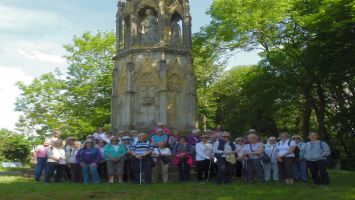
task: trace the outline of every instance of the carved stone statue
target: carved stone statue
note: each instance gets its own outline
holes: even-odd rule
[[[171,24],[171,40],[172,44],[171,44],[173,48],[180,48],[181,46],[181,28],[179,24],[178,23],[179,20],[178,19],[174,19]]]
[[[142,44],[147,45],[153,45],[157,43],[158,41],[158,19],[153,14],[153,10],[151,9],[147,9],[146,12],[146,16],[142,22],[141,27],[142,25]]]

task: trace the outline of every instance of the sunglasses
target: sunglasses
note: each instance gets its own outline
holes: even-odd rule
[[[223,138],[230,138],[230,136],[223,136]]]
[[[243,140],[235,140],[238,141],[245,141]]]
[[[300,138],[292,138],[295,139],[302,139]]]
[[[95,142],[86,142],[89,144],[93,144]]]

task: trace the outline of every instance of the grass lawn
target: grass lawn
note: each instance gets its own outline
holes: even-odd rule
[[[311,184],[297,183],[291,186],[287,186],[279,183],[257,184],[247,184],[239,182],[228,185],[217,186],[213,184],[200,184],[196,183],[180,184],[176,183],[168,184],[139,185],[125,184],[120,185],[116,184],[111,185],[103,183],[97,185],[93,184],[89,185],[65,183],[44,185],[43,183],[37,183],[31,180],[19,177],[5,176],[0,176],[0,200],[13,200],[22,199],[20,200],[34,199],[38,200],[45,199],[75,200],[90,199],[101,199],[120,200],[127,199],[141,200],[145,199],[150,200],[178,200],[194,200],[198,199],[205,200],[269,200],[329,200],[355,200],[355,172],[348,172],[342,171],[340,172],[331,172],[331,185],[327,187],[319,187]]]

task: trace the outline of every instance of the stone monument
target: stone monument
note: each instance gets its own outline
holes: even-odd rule
[[[118,4],[118,10],[116,18],[117,53],[114,58],[115,66],[113,73],[112,112],[112,127],[115,132],[119,130],[129,130],[150,131],[159,122],[165,123],[171,130],[188,131],[197,128],[197,107],[195,79],[192,63],[191,34],[191,20],[189,4],[189,0],[128,0],[124,1],[120,0]]]

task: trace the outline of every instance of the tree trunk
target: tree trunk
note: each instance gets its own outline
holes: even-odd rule
[[[325,97],[324,90],[319,82],[317,84],[317,89],[318,103],[318,107],[315,103],[314,105],[314,109],[316,113],[316,117],[318,122],[318,133],[322,136],[324,137],[325,141],[329,142],[330,140],[328,133],[326,131],[325,120],[325,116],[326,102]]]
[[[302,126],[303,136],[304,139],[307,138],[310,130],[310,121],[312,110],[312,106],[313,102],[311,92],[311,85],[313,84],[308,84],[304,90],[304,95],[305,99],[303,113],[303,122]]]

